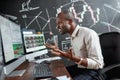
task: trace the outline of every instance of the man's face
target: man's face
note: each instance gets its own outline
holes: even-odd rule
[[[57,23],[57,27],[56,27],[59,31],[61,34],[69,33],[71,27],[69,23],[69,20],[67,20],[63,18],[57,18],[56,23]]]

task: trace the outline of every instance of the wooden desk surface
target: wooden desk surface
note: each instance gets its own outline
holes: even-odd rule
[[[13,77],[6,77],[5,80],[34,80],[33,72],[34,68],[34,63],[30,62],[31,63],[27,62],[25,62],[19,66],[16,70],[19,70],[26,69],[26,71],[23,76],[19,77],[21,76]],[[58,60],[60,61],[52,61],[50,64],[50,68],[51,68],[53,73],[53,77],[61,76],[66,75],[68,76],[66,77],[70,77],[70,75],[66,69],[62,61]]]

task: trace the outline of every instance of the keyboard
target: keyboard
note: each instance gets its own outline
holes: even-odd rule
[[[53,76],[53,74],[49,66],[49,64],[44,61],[41,63],[36,63],[34,69],[34,74],[33,72],[34,76],[34,79],[39,79],[48,78],[52,76]]]
[[[35,60],[44,59],[44,58],[48,58],[50,57],[46,54],[45,54],[35,57]]]
[[[49,61],[60,60],[63,58],[59,57],[48,57],[50,58],[45,58],[32,61],[33,62],[38,63],[42,63],[44,61]]]

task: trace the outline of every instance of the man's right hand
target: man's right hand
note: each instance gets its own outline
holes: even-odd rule
[[[45,43],[45,46],[48,48],[53,49],[57,49],[59,48],[55,45],[49,44],[50,43]]]
[[[45,43],[45,46],[48,48],[53,49],[51,50],[52,54],[59,56],[62,56],[63,51],[61,51],[56,45],[48,44],[50,43]]]

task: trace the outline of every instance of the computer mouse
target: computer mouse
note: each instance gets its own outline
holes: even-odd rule
[[[54,77],[49,80],[60,80],[55,77]]]

